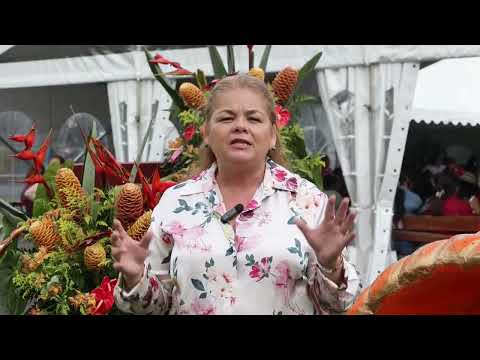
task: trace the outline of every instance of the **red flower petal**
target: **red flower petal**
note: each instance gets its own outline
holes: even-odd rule
[[[194,125],[190,125],[184,130],[183,135],[183,137],[186,142],[188,142],[192,140],[196,132],[196,128]]]
[[[192,72],[189,71],[180,67],[181,68],[177,68],[177,70],[167,73],[165,74],[168,75],[192,75]]]

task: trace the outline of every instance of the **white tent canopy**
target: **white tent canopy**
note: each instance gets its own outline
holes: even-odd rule
[[[0,88],[28,87],[128,80],[153,79],[142,51],[137,51],[139,45],[59,45],[55,46],[35,45],[2,45],[6,50],[0,57]],[[338,68],[350,66],[366,66],[377,63],[414,62],[432,61],[449,57],[462,57],[475,56],[480,53],[480,46],[476,45],[469,46],[397,45],[279,45],[272,48],[269,68],[273,71],[278,71],[287,65],[300,67],[317,52],[324,51],[317,68]],[[160,49],[163,56],[182,63],[183,67],[192,71],[201,68],[208,74],[212,75],[212,68],[207,50],[203,47],[178,49],[166,49],[166,45],[146,45],[149,50]],[[234,50],[239,64],[248,64],[247,53],[244,46],[235,46]],[[258,59],[263,52],[264,46],[258,44],[254,49]],[[225,48],[220,46],[220,54],[226,54]],[[58,57],[51,58],[52,51]],[[24,48],[16,50],[17,46]]]

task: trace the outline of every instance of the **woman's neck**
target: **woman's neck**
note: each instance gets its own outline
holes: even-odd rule
[[[219,186],[231,189],[246,189],[257,188],[263,180],[265,173],[265,163],[262,163],[259,167],[258,165],[252,166],[242,166],[226,164],[217,164],[218,168],[217,169],[216,179]]]

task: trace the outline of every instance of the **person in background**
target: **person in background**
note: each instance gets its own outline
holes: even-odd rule
[[[443,177],[449,175],[442,174],[435,176],[428,172],[427,171],[428,176],[427,180],[430,187],[427,191],[423,206],[419,212],[419,214],[426,215],[437,216],[441,216],[443,207],[444,197],[445,192],[439,183],[439,179]]]
[[[441,151],[435,158],[434,161],[424,167],[422,171],[423,172],[429,171],[432,175],[437,175],[445,171],[447,167],[446,162],[446,157],[445,152]]]
[[[400,188],[404,191],[404,202],[405,214],[413,214],[417,213],[420,209],[423,203],[422,199],[417,193],[413,191],[413,187],[414,183],[409,176],[402,176],[400,180],[401,182]]]
[[[466,216],[473,215],[472,209],[469,203],[466,199],[462,197],[466,192],[464,183],[463,185],[457,180],[450,176],[445,176],[440,179],[441,185],[445,192],[445,200],[443,204],[442,211],[442,216]]]
[[[420,209],[423,202],[421,198],[417,193],[413,192],[413,183],[409,177],[405,175],[402,175],[400,181],[400,185],[397,190],[394,202],[394,216],[393,220],[395,228],[401,229],[403,228],[402,217],[405,215],[409,215],[417,213]],[[418,245],[414,242],[406,240],[399,240],[395,242],[394,246],[399,258],[409,255],[417,249]]]

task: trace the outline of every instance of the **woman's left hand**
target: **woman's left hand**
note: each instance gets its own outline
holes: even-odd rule
[[[308,242],[315,252],[318,260],[323,267],[330,268],[335,268],[342,252],[349,242],[353,240],[355,236],[353,229],[356,214],[352,211],[347,215],[349,204],[349,199],[345,198],[341,203],[335,215],[335,205],[336,199],[334,195],[329,198],[325,212],[325,217],[321,224],[315,228],[310,228],[302,219],[298,219],[296,224],[303,233]]]

